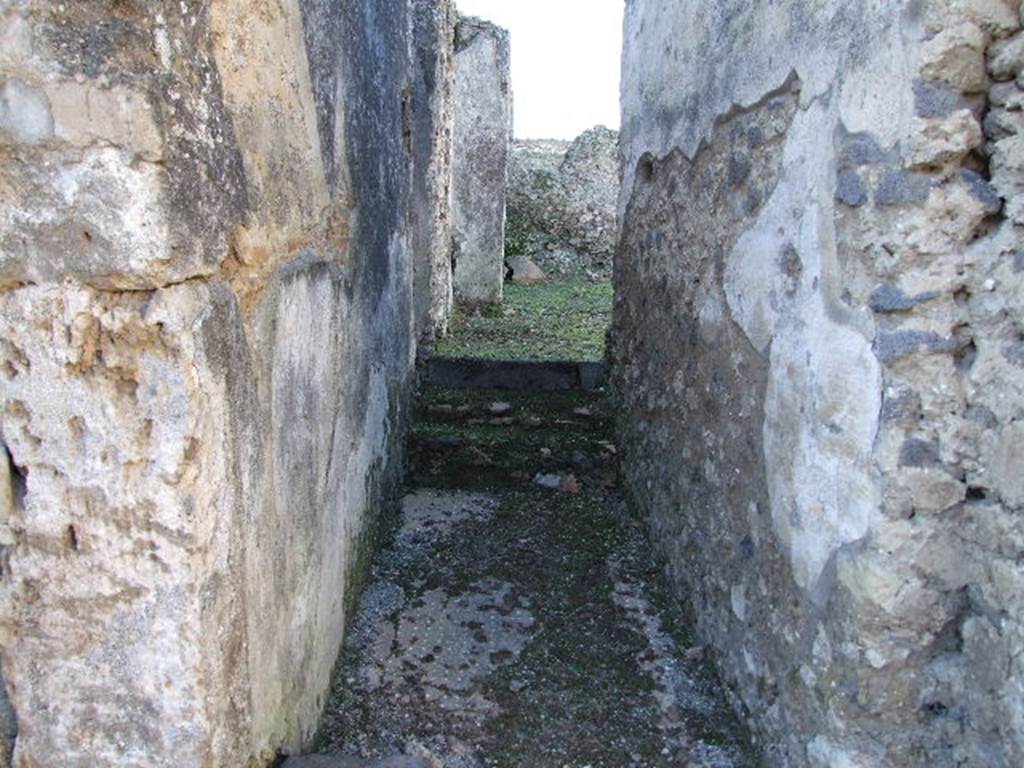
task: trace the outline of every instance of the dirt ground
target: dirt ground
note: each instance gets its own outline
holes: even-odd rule
[[[600,394],[431,390],[419,398],[407,492],[388,544],[379,553],[344,649],[319,739],[319,752],[336,756],[317,765],[442,766],[446,768],[595,768],[744,767],[757,765],[745,731],[728,706],[705,649],[696,646],[649,553],[643,525],[630,517],[617,485],[617,451]]]

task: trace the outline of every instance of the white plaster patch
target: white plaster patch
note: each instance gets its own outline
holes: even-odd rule
[[[818,104],[798,114],[790,130],[783,158],[784,175],[755,224],[739,238],[728,260],[725,275],[725,291],[731,313],[756,348],[771,355],[771,373],[765,404],[764,443],[774,530],[789,552],[795,579],[802,588],[813,593],[829,559],[840,546],[865,536],[878,514],[879,494],[871,474],[871,456],[881,399],[881,373],[866,335],[833,319],[826,306],[837,282],[829,175],[834,151],[830,126],[835,118]],[[786,273],[787,252],[796,265]]]
[[[880,517],[880,493],[872,473],[871,455],[881,401],[881,371],[869,343],[860,333],[831,321],[820,300],[805,304],[799,328],[775,338],[771,356],[771,373],[766,399],[764,442],[772,515],[776,533],[789,552],[795,581],[804,589],[813,592],[828,561],[839,547],[864,537]]]
[[[756,349],[765,354],[782,316],[793,316],[814,291],[815,281],[821,274],[820,260],[822,225],[827,214],[817,200],[828,197],[827,180],[822,171],[831,161],[830,131],[823,128],[831,118],[819,105],[797,114],[789,132],[783,158],[784,173],[774,193],[762,209],[756,223],[739,237],[727,261],[724,279],[724,288],[730,312]],[[791,248],[800,259],[800,275],[795,277],[784,271],[784,253]]]
[[[154,38],[154,49],[161,63],[161,66],[166,70],[170,70],[173,63],[173,53],[164,18],[162,14],[157,14],[156,19],[156,25],[153,32]]]
[[[914,112],[914,98],[911,86],[913,79],[910,75],[911,63],[902,37],[893,35],[886,45],[877,46],[864,64],[857,69],[845,74],[839,92],[839,113],[845,127],[851,132],[867,132],[873,134],[881,145],[890,146],[907,135]]]
[[[0,88],[0,137],[9,136],[14,142],[32,145],[53,137],[54,126],[49,103],[44,92],[30,86],[18,78],[12,78],[5,81]]]

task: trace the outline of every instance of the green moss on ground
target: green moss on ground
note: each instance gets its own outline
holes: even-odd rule
[[[435,352],[438,356],[520,360],[600,360],[604,358],[605,337],[611,318],[613,291],[611,282],[594,282],[577,277],[557,280],[530,286],[506,284],[504,305],[497,307],[457,311],[451,322],[449,334],[438,346]]]

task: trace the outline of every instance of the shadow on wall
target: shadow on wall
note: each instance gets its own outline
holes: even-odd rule
[[[11,765],[13,749],[17,734],[17,726],[16,715],[8,697],[6,686],[1,667],[0,670],[0,768],[6,768]],[[2,545],[0,545],[0,558],[3,558]]]

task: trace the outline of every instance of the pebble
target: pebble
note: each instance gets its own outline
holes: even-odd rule
[[[574,494],[578,494],[580,491],[580,486],[577,478],[573,475],[567,475],[561,479],[558,489],[563,492]]]
[[[510,413],[512,410],[512,405],[506,402],[499,402],[501,401],[491,403],[489,410],[492,415],[501,416]]]
[[[573,475],[553,475],[539,474],[534,478],[534,482],[542,487],[549,488],[556,490],[564,494],[580,494],[580,481]]]
[[[548,474],[537,474],[534,479],[534,483],[543,487],[554,489],[558,489],[561,483],[562,479],[560,475]]]
[[[567,493],[576,494],[580,492],[580,487],[578,479],[572,474],[566,475],[548,474],[538,473],[534,479],[534,483],[543,487]]]

